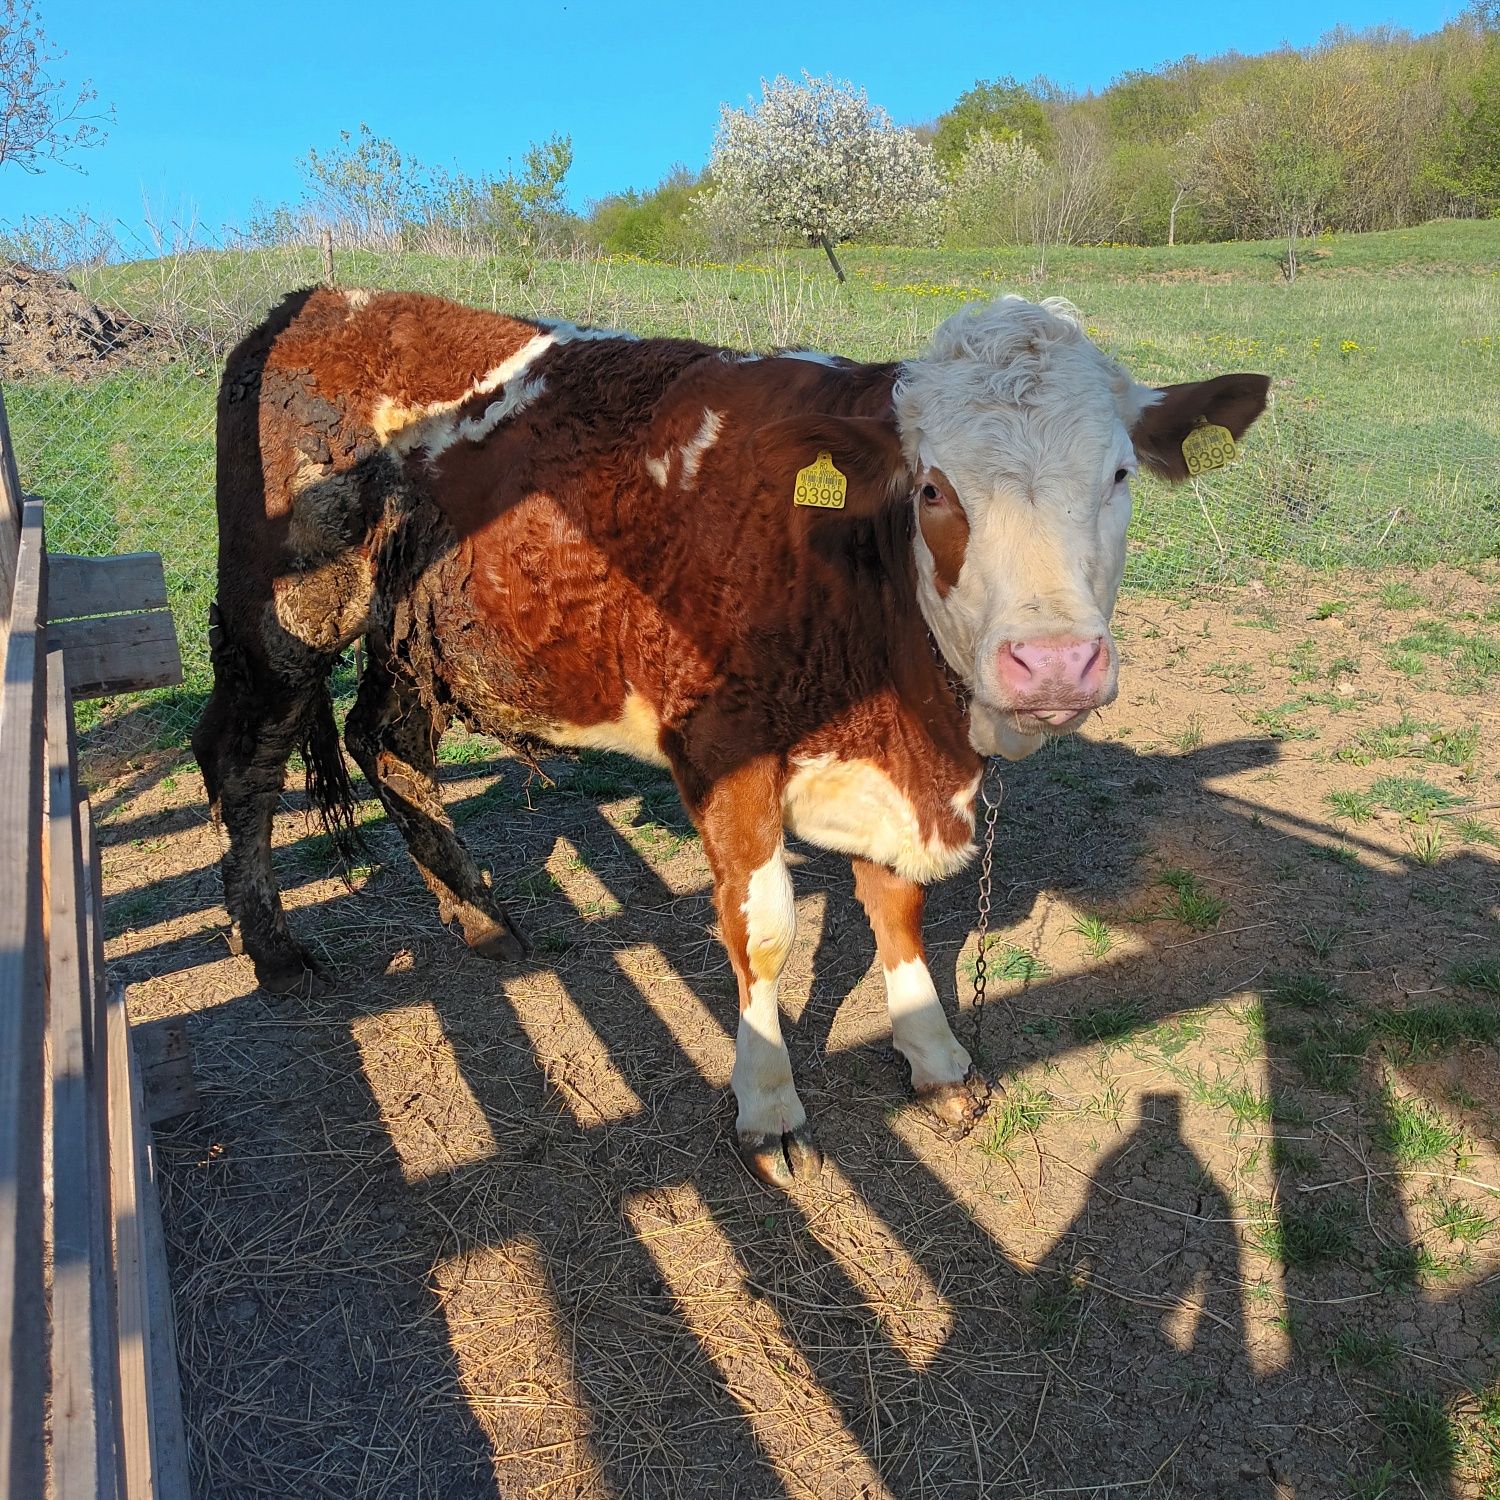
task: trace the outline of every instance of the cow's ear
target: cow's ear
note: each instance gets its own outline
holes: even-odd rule
[[[1270,377],[1254,373],[1236,373],[1159,388],[1159,399],[1143,411],[1131,435],[1138,460],[1166,479],[1179,481],[1189,476],[1181,445],[1194,428],[1205,423],[1225,427],[1237,441],[1265,408]]]
[[[827,453],[845,481],[845,502],[843,508],[822,510],[826,516],[852,518],[870,517],[909,493],[910,477],[896,428],[892,421],[819,414],[770,422],[756,432],[751,457],[761,486],[783,494],[789,511],[795,506],[798,473],[816,464],[821,454]]]

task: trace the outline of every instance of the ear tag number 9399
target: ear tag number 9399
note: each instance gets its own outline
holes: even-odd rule
[[[1182,442],[1181,448],[1189,476],[1194,477],[1225,467],[1234,459],[1236,452],[1235,440],[1229,430],[1221,426],[1207,424],[1193,429]]]
[[[795,477],[794,505],[832,509],[844,509],[847,491],[845,475],[834,466],[830,452],[820,451],[814,463],[800,470]]]

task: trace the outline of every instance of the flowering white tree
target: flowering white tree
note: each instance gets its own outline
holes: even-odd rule
[[[1020,243],[1028,196],[1045,177],[1046,167],[1039,153],[1018,135],[1003,137],[986,132],[973,135],[947,182],[944,207],[945,228],[950,237],[962,243],[993,244],[1002,241]]]
[[[823,247],[841,282],[845,279],[833,245],[861,234],[925,218],[937,207],[941,188],[930,148],[911,131],[896,126],[884,109],[870,103],[864,91],[843,80],[813,77],[804,71],[801,84],[782,77],[762,84],[762,102],[746,111],[724,106],[709,170],[713,185],[705,206],[710,216],[730,219],[748,228],[798,236]]]

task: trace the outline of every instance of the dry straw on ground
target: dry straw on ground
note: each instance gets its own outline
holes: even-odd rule
[[[1128,599],[1121,611],[1125,696],[1079,740],[1008,771],[997,867],[998,1002],[987,1015],[986,1064],[1006,1085],[979,1133],[953,1143],[909,1105],[889,1043],[873,948],[841,860],[799,852],[799,938],[784,990],[793,1065],[831,1167],[784,1199],[751,1182],[729,1149],[734,987],[715,939],[704,858],[660,776],[602,756],[533,766],[465,740],[448,755],[449,801],[538,944],[530,967],[496,970],[444,933],[392,830],[371,819],[372,860],[345,887],[291,794],[276,830],[293,923],[340,980],[317,1002],[266,998],[222,940],[214,840],[191,763],[142,755],[100,770],[112,960],[140,1015],[187,1015],[204,1105],[162,1135],[161,1160],[195,1470],[202,1495],[239,1497],[964,1496],[1483,1496],[1496,1484],[1495,1374],[1500,1353],[1500,1004],[1474,965],[1500,955],[1495,817],[1414,812],[1494,800],[1496,711],[1434,619],[1478,643],[1494,638],[1493,581],[1446,571],[1394,588],[1335,578],[1295,596],[1252,591],[1185,603]],[[963,877],[935,892],[928,923],[935,973],[966,1013],[974,889]]]

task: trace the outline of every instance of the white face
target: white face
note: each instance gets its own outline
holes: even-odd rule
[[[1017,758],[1037,748],[1047,735],[1069,732],[1115,696],[1119,657],[1108,625],[1121,581],[1131,503],[1129,485],[1138,465],[1129,432],[1156,393],[1139,385],[1088,341],[1064,304],[1038,305],[1010,296],[944,323],[923,359],[908,365],[897,388],[896,406],[903,447],[916,480],[915,547],[920,605],[945,659],[972,689],[971,736],[979,752]]]

